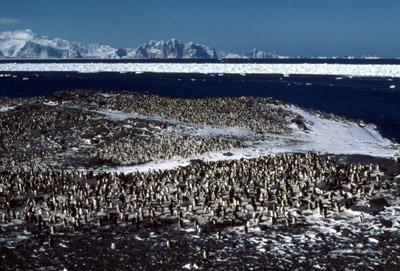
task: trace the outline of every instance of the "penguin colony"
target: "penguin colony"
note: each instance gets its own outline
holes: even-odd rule
[[[38,97],[26,99],[0,99],[0,108],[10,107],[14,108],[0,113],[0,169],[29,171],[44,171],[48,169],[57,170],[81,168],[98,168],[103,166],[130,165],[141,164],[158,159],[168,159],[174,157],[185,157],[204,154],[208,152],[228,150],[245,146],[243,142],[234,138],[200,136],[188,134],[176,134],[169,132],[177,124],[151,119],[135,118],[134,114],[155,115],[174,120],[185,122],[212,125],[231,126],[251,129],[258,132],[284,133],[288,130],[287,126],[294,121],[299,122],[299,115],[275,106],[280,102],[270,99],[245,97],[196,99],[174,99],[148,94],[83,91],[73,91],[71,92],[60,92],[48,97]],[[105,117],[100,110],[114,110],[135,113],[125,120],[115,120]]]
[[[89,155],[90,158],[95,160],[117,165],[120,164],[140,164],[149,162],[155,159],[170,159],[174,157],[182,157],[186,158],[195,155],[201,155],[213,151],[221,151],[245,146],[238,141],[227,140],[222,138],[212,137],[207,138],[203,137],[190,136],[176,137],[172,137],[160,136],[156,138],[152,137],[143,138],[138,142],[133,142],[126,139],[121,140],[95,148]]]
[[[393,188],[392,180],[376,166],[360,164],[339,164],[334,157],[322,156],[313,153],[276,155],[256,158],[213,162],[200,162],[170,170],[161,170],[144,173],[136,172],[126,174],[101,171],[103,165],[114,166],[140,164],[156,159],[168,159],[174,157],[188,157],[213,151],[225,151],[245,146],[243,142],[230,138],[169,134],[164,132],[176,125],[170,122],[141,119],[132,117],[116,121],[99,114],[99,110],[113,110],[150,115],[191,123],[248,128],[256,132],[286,133],[290,123],[301,124],[302,119],[295,113],[278,108],[279,102],[271,99],[241,97],[193,100],[164,98],[149,94],[78,91],[57,93],[51,96],[26,99],[0,99],[0,108],[10,107],[14,108],[0,113],[0,226],[10,227],[16,223],[29,231],[49,235],[49,247],[57,246],[53,236],[67,232],[81,232],[113,226],[139,231],[157,227],[171,227],[200,236],[211,233],[218,240],[224,239],[226,227],[234,227],[247,234],[254,230],[287,229],[304,225],[308,215],[315,214],[323,218],[332,217],[362,202],[366,202]],[[209,262],[214,256],[209,247],[202,249],[202,259]],[[167,249],[174,250],[174,243],[169,239],[164,242]],[[111,250],[118,250],[118,244],[113,242],[106,246]],[[365,223],[365,217],[360,214],[359,223]]]
[[[104,109],[120,110],[147,115],[154,115],[189,123],[219,126],[238,127],[247,128],[257,132],[265,132],[282,133],[288,131],[287,125],[293,117],[293,113],[273,107],[281,102],[268,98],[242,97],[208,98],[200,99],[166,98],[151,94],[145,95],[134,93],[123,93],[126,95],[120,95],[116,98],[109,97],[106,104],[100,106]]]
[[[1,208],[0,223],[5,224],[19,220],[38,226],[37,230],[51,234],[68,230],[78,231],[84,228],[101,227],[108,225],[132,225],[138,228],[159,226],[166,222],[175,223],[179,228],[194,227],[198,235],[206,228],[242,225],[244,234],[252,227],[288,227],[302,222],[307,213],[317,213],[324,217],[339,213],[355,204],[360,200],[366,200],[391,187],[389,180],[381,180],[375,169],[368,165],[338,165],[328,157],[324,158],[312,153],[305,154],[289,154],[248,159],[202,163],[165,171],[154,171],[147,173],[134,172],[129,174],[103,173],[94,174],[87,171],[32,171],[15,173],[3,170],[0,177],[0,200]]]

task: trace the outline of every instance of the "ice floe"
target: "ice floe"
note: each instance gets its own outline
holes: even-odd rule
[[[219,76],[226,74],[281,74],[285,76],[298,74],[307,75],[325,75],[338,76],[337,79],[343,79],[343,76],[350,77],[400,77],[400,65],[374,64],[337,64],[295,63],[221,63],[4,63],[0,65],[0,72],[73,72],[86,73],[109,72],[115,72],[124,73],[129,72],[139,74],[144,72],[163,73],[187,73],[216,74]]]

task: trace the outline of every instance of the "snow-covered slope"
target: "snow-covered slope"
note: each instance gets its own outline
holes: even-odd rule
[[[138,48],[114,48],[108,45],[100,44],[91,44],[79,42],[71,42],[67,40],[57,38],[53,39],[33,33],[31,30],[20,30],[16,31],[9,31],[0,33],[0,58],[37,58],[41,59],[52,58],[62,58],[66,59],[73,58],[98,58],[105,59],[134,58],[143,59],[154,58],[158,59],[171,58],[188,58],[203,59],[217,58],[217,54],[213,48],[191,42],[184,44],[176,39],[172,39],[168,41],[150,41],[149,43],[140,45]]]
[[[115,49],[107,45],[81,43],[77,42],[72,42],[58,38],[50,39],[46,36],[40,36],[34,33],[30,30],[19,30],[14,32],[10,31],[0,33],[0,57],[9,58],[38,58],[42,59],[51,58],[80,58],[84,57],[91,58],[107,58],[108,54],[115,50]]]
[[[375,127],[366,125],[362,127],[358,124],[348,120],[335,117],[328,119],[316,113],[311,113],[293,105],[275,105],[276,109],[288,110],[301,116],[307,128],[306,131],[295,124],[290,125],[291,132],[283,134],[259,133],[244,128],[230,127],[223,127],[185,123],[156,116],[148,116],[117,111],[111,111],[101,110],[96,112],[106,116],[111,120],[118,121],[131,118],[140,118],[165,122],[176,125],[174,129],[171,128],[168,132],[183,135],[188,134],[198,136],[225,138],[234,138],[245,143],[248,147],[242,148],[233,148],[229,150],[230,156],[218,151],[186,158],[178,157],[165,160],[157,160],[139,165],[117,168],[113,170],[129,173],[137,170],[145,172],[149,170],[170,169],[184,165],[189,165],[191,159],[201,159],[205,161],[214,161],[247,158],[255,158],[260,156],[287,153],[303,153],[311,151],[316,153],[331,154],[358,154],[391,158],[399,156],[400,145],[382,137]]]

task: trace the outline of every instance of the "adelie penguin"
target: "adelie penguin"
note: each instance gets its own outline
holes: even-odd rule
[[[203,249],[203,254],[202,252],[203,259],[207,261],[209,256],[209,254],[207,250],[205,249]]]
[[[247,234],[248,232],[248,226],[246,225],[244,225],[244,233]]]
[[[50,236],[48,242],[50,247],[53,248],[54,248],[54,239],[51,237]]]

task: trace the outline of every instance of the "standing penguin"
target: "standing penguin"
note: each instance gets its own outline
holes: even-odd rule
[[[208,255],[209,257],[208,253],[209,252],[205,249],[203,249],[203,258],[204,260],[208,260]]]

